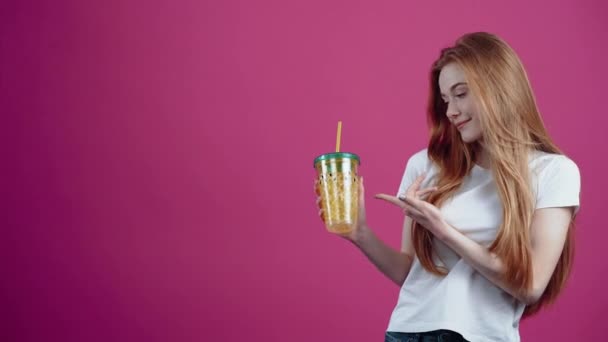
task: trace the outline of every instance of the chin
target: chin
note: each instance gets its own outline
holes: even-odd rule
[[[481,130],[476,129],[476,127],[467,127],[462,131],[460,132],[461,140],[465,143],[470,144],[482,139],[482,135],[480,131]]]

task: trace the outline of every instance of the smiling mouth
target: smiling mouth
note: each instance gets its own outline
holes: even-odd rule
[[[467,120],[462,122],[458,124],[457,124],[456,128],[457,126],[457,129],[460,129],[461,128],[470,121],[472,120],[470,119]]]

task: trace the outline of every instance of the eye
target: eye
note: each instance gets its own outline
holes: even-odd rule
[[[465,92],[457,94],[456,95],[457,98],[461,98],[461,99],[465,97],[466,97],[467,93],[468,92]]]

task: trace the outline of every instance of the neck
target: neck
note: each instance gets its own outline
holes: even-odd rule
[[[490,169],[491,165],[491,160],[489,154],[485,148],[481,144],[480,146],[479,152],[478,154],[475,163],[481,167],[485,169]]]

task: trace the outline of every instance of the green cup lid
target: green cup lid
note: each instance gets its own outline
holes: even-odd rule
[[[335,153],[331,153],[323,154],[314,159],[313,167],[315,167],[316,163],[323,160],[336,159],[348,158],[357,160],[357,161],[360,165],[360,160],[359,156],[353,153],[345,152],[333,152]]]

